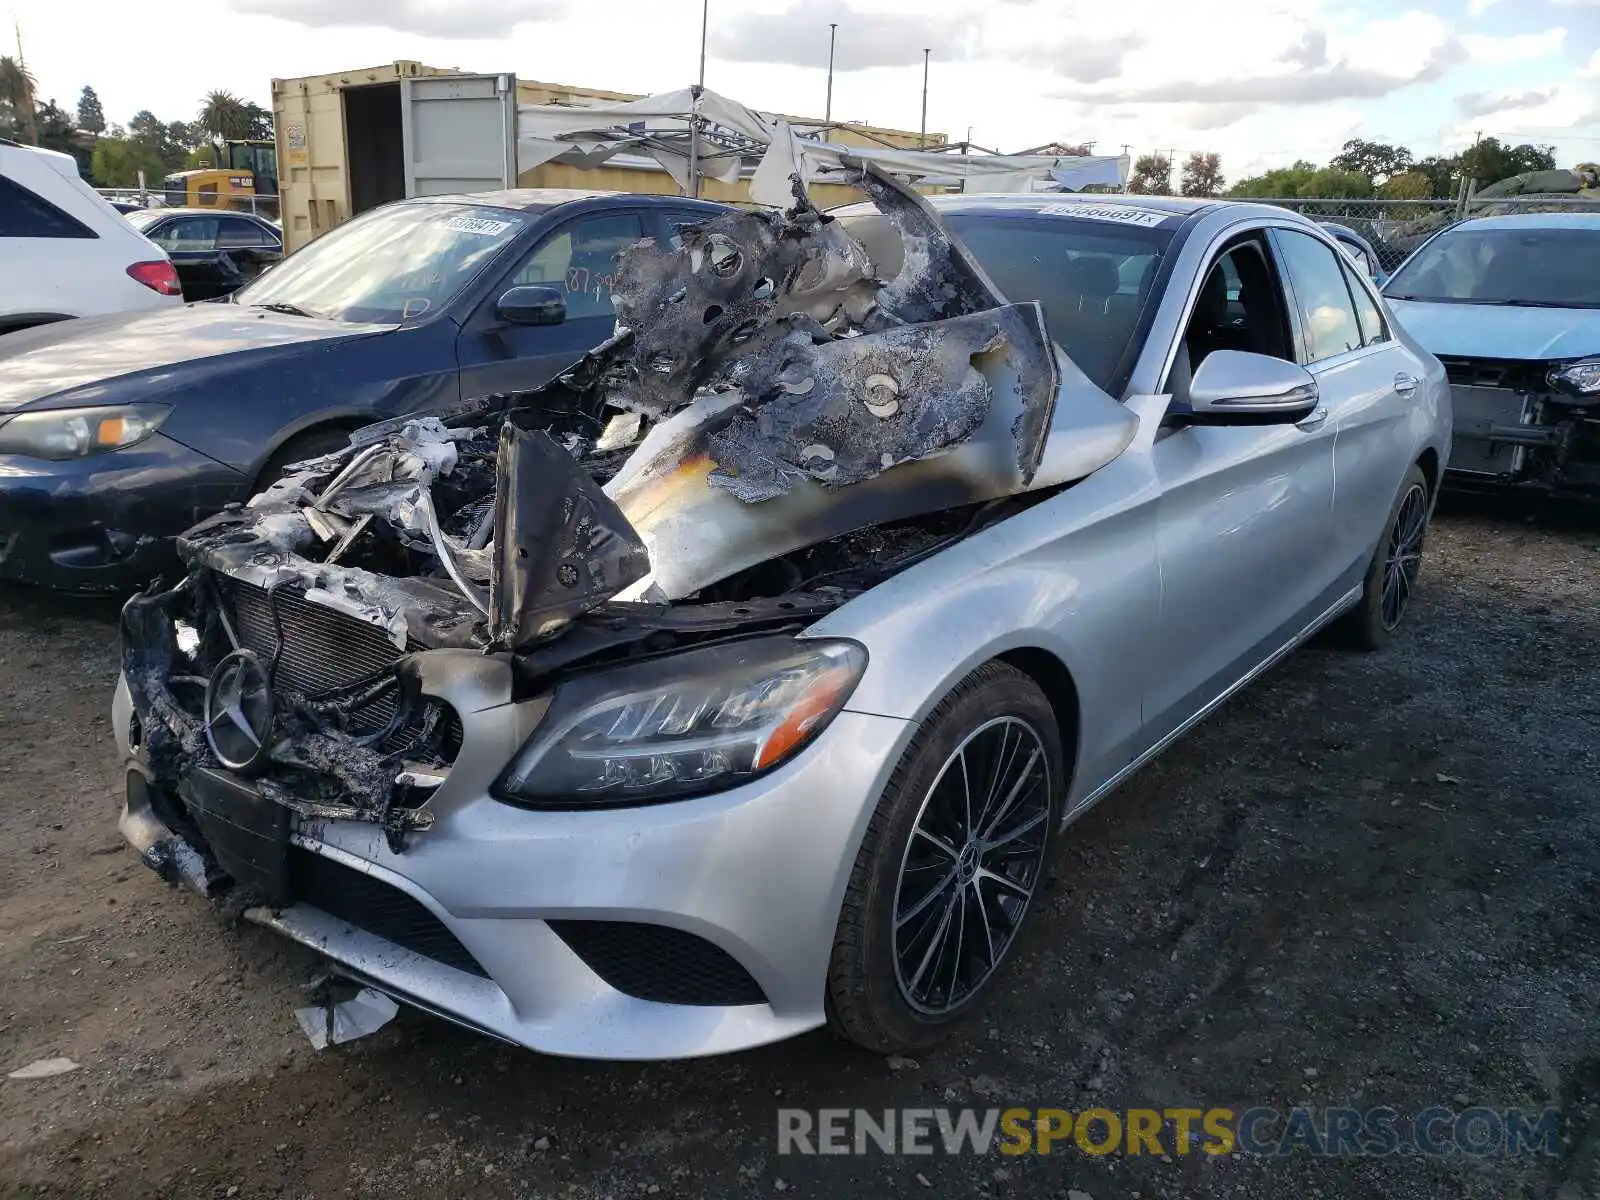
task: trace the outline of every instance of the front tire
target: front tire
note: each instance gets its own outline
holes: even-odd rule
[[[300,462],[320,457],[345,449],[349,444],[350,430],[340,427],[322,427],[303,432],[290,439],[271,456],[258,474],[253,492],[259,492],[279,481],[287,472],[289,467]]]
[[[836,1033],[861,1046],[884,1054],[933,1044],[981,1004],[1011,950],[1045,878],[1047,857],[1066,786],[1059,726],[1053,708],[1035,681],[1012,666],[990,661],[962,680],[928,716],[908,746],[879,801],[853,868],[836,932],[828,978],[829,1022]]]
[[[1404,478],[1366,576],[1360,603],[1334,625],[1335,638],[1348,649],[1374,652],[1387,646],[1408,612],[1421,567],[1431,500],[1427,480],[1420,467],[1413,465]]]

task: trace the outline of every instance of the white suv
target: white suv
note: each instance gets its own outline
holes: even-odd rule
[[[80,177],[73,157],[0,139],[0,334],[69,317],[182,304],[179,278],[165,253],[136,230]]]

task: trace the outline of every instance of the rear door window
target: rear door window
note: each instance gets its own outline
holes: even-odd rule
[[[614,281],[616,255],[644,238],[641,216],[634,212],[592,214],[574,219],[544,239],[512,275],[510,286],[550,286],[564,293],[569,319],[613,316],[612,285]]]
[[[80,222],[21,184],[5,176],[0,176],[0,237],[35,239],[92,239],[99,236]]]
[[[276,247],[276,241],[268,232],[255,222],[236,217],[221,217],[217,243],[219,249],[257,248]]]
[[[216,249],[218,244],[219,223],[216,217],[179,217],[162,226],[150,236],[152,241],[170,253],[210,251]]]

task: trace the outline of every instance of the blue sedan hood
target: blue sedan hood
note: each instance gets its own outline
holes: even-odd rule
[[[1600,309],[1522,307],[1503,305],[1404,301],[1386,297],[1387,303],[1406,331],[1436,356],[1540,361],[1567,360],[1600,354]]]
[[[390,331],[396,326],[356,324],[300,317],[222,303],[207,303],[185,307],[75,319],[0,336],[0,414],[43,400],[39,407],[56,407],[56,402],[91,404],[106,398],[118,402],[157,396],[191,379],[195,373],[231,369],[244,354],[258,365],[263,352],[334,343]],[[106,384],[122,380],[111,397]]]

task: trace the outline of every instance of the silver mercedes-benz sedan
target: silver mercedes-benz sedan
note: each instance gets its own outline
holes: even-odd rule
[[[369,987],[497,1037],[552,1054],[663,1059],[737,1050],[827,1025],[862,1046],[893,1052],[934,1041],[1005,982],[1004,965],[1065,828],[1234,693],[1324,627],[1355,649],[1381,649],[1407,616],[1452,425],[1444,369],[1396,325],[1370,282],[1314,223],[1273,207],[1150,197],[919,196],[866,167],[868,203],[821,215],[802,196],[790,212],[731,212],[625,251],[605,279],[617,333],[548,387],[356,432],[348,450],[303,464],[247,507],[219,515],[179,539],[188,575],[129,601],[114,724],[129,778],[122,832],[156,871],[316,949]],[[567,294],[595,289],[535,252],[484,318],[502,328],[562,321]]]

